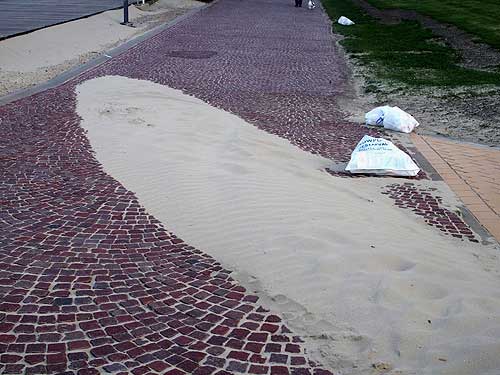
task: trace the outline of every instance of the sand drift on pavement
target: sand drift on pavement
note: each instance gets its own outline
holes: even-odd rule
[[[442,236],[410,213],[396,208],[389,199],[380,194],[380,187],[395,181],[391,179],[336,179],[322,170],[332,164],[330,160],[304,152],[283,139],[258,129],[235,116],[176,90],[154,83],[109,75],[85,82],[78,87],[78,112],[97,158],[107,172],[136,194],[143,206],[186,242],[214,256],[230,268],[253,277],[261,290],[277,302],[290,325],[306,332],[312,348],[324,356],[323,361],[346,373],[368,373],[373,363],[381,362],[409,374],[492,374],[499,367],[500,301],[497,258],[493,249]],[[444,184],[439,187],[446,193]]]

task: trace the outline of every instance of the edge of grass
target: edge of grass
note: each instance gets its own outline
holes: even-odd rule
[[[429,0],[366,0],[371,4],[380,9],[395,9],[414,10],[421,14],[429,16],[440,22],[451,24],[465,31],[479,39],[480,41],[500,50],[500,30],[496,26],[500,17],[500,3],[495,0],[445,0],[441,1]]]
[[[493,71],[474,70],[460,66],[461,57],[458,52],[445,44],[429,30],[425,28],[415,21],[403,21],[397,24],[386,25],[371,17],[349,0],[322,0],[323,5],[333,23],[334,32],[343,35],[344,39],[340,42],[348,54],[370,70],[374,75],[368,84],[367,89],[375,90],[372,86],[377,84],[377,80],[389,81],[397,85],[419,88],[426,87],[445,87],[496,85],[500,85],[500,69]],[[357,24],[351,26],[343,26],[336,23],[337,19],[343,15],[351,19]]]

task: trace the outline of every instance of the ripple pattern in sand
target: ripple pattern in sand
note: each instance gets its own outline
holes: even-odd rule
[[[322,170],[333,165],[331,161],[300,150],[287,141],[257,129],[237,117],[180,92],[157,84],[120,77],[104,77],[82,83],[78,89],[78,111],[97,157],[107,172],[137,194],[142,204],[171,230],[192,245],[211,254],[231,268],[253,275],[269,295],[281,295],[307,309],[307,314],[299,317],[307,324],[308,317],[321,323],[327,337],[339,337],[339,323],[345,323],[351,331],[347,336],[359,338],[360,343],[350,355],[372,361],[375,357],[404,370],[419,368],[422,373],[471,374],[476,370],[478,361],[485,357],[483,372],[500,368],[500,359],[494,354],[500,344],[494,335],[500,328],[500,294],[497,277],[493,273],[498,270],[498,258],[491,252],[491,272],[485,272],[472,253],[491,250],[444,237],[405,212],[394,208],[390,200],[379,194],[380,182],[368,179],[352,180],[334,178]],[[289,304],[283,303],[283,315],[296,316],[298,310],[286,311]]]

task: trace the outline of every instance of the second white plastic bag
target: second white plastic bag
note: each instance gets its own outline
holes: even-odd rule
[[[365,122],[367,125],[382,126],[387,129],[405,133],[411,133],[419,124],[414,117],[399,108],[400,107],[380,106],[382,107],[377,107],[365,114]]]
[[[365,121],[367,125],[378,126],[383,126],[385,114],[385,112],[391,108],[390,106],[380,106],[382,107],[377,107],[370,111],[365,114]]]
[[[398,107],[392,107],[385,112],[383,123],[384,128],[405,133],[411,133],[419,124],[414,117],[402,110]]]
[[[344,16],[341,16],[338,20],[337,22],[342,25],[348,26],[350,25],[354,25],[355,23],[351,20],[348,18]]]

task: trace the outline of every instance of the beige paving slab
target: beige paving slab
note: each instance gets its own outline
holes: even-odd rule
[[[477,219],[499,242],[500,240],[500,150],[458,142],[430,136],[421,136],[417,134],[411,134],[413,143]]]

